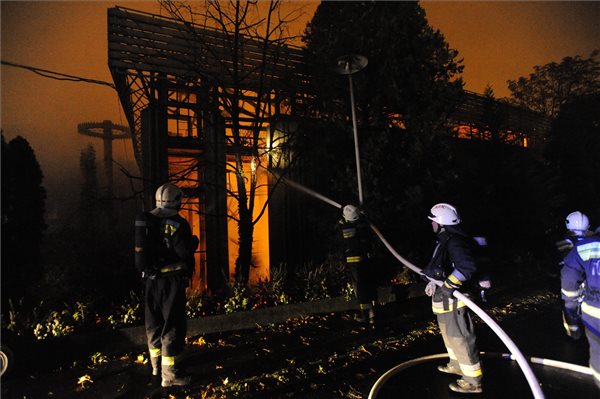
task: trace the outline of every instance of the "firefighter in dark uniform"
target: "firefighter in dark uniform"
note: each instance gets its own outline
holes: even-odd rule
[[[559,265],[561,269],[564,265],[564,259],[578,242],[593,235],[589,228],[589,220],[587,216],[579,211],[576,211],[569,214],[565,221],[567,231],[564,239],[555,243],[560,257]],[[572,318],[570,312],[563,311],[563,325],[568,336],[577,341],[582,335],[582,327],[579,316]],[[574,312],[580,314],[580,308],[578,305]],[[583,285],[579,290],[583,290]],[[580,300],[583,297],[579,296]]]
[[[186,336],[185,289],[194,270],[194,253],[198,243],[197,237],[193,236],[188,222],[178,214],[181,205],[182,191],[175,185],[167,183],[156,190],[156,208],[150,212],[139,214],[136,219],[136,241],[135,245],[136,265],[145,279],[145,326],[153,376],[161,375],[161,385],[165,387],[177,385],[182,386],[190,383],[190,377],[183,374],[178,367],[177,358],[183,351]]]
[[[597,234],[575,242],[574,247],[564,259],[564,265],[561,271],[561,292],[564,303],[564,314],[569,323],[576,326],[582,323],[589,343],[590,359],[590,366],[595,384],[600,388],[600,238]]]
[[[359,209],[353,205],[346,205],[343,209],[342,213],[343,217],[339,222],[344,245],[344,258],[350,274],[353,289],[359,304],[360,313],[357,315],[356,320],[362,323],[367,323],[374,327],[375,321],[374,305],[376,296],[375,274],[371,267],[371,244],[372,237],[369,225],[365,220]]]
[[[459,375],[463,377],[449,385],[450,390],[461,393],[482,393],[482,373],[473,325],[469,310],[463,302],[456,299],[453,295],[454,290],[464,288],[475,275],[477,270],[473,255],[473,249],[474,241],[460,227],[461,220],[455,207],[445,203],[440,203],[433,207],[428,217],[432,222],[433,231],[437,234],[437,243],[431,260],[423,271],[425,275],[433,279],[443,281],[443,286],[437,287],[431,280],[426,288],[426,294],[432,297],[432,308],[437,317],[438,324],[450,359],[448,364],[438,366],[438,370],[444,373]]]

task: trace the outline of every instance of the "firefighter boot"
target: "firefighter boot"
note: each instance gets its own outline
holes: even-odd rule
[[[150,354],[150,360],[152,368],[152,376],[155,377],[159,376],[160,374],[161,351],[161,349],[150,348],[149,350]]]
[[[185,386],[190,384],[191,380],[190,376],[182,374],[180,370],[175,367],[174,357],[169,357],[163,356],[162,367],[162,378],[161,385],[162,387],[179,386]]]
[[[374,308],[372,307],[368,309],[368,322],[370,327],[375,327],[375,315]]]
[[[455,392],[462,393],[482,393],[482,388],[481,384],[474,384],[470,383],[462,378],[453,383],[449,384],[449,389]]]
[[[360,323],[367,323],[371,326],[374,326],[375,321],[375,317],[372,305],[368,304],[360,304],[359,306],[360,310],[358,314],[355,316],[355,321],[359,322]]]
[[[437,367],[438,371],[448,374],[462,375],[462,373],[459,367],[451,362],[447,363],[449,364],[442,365],[438,365]]]

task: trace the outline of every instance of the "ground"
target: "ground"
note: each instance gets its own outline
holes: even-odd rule
[[[367,398],[374,383],[385,372],[396,365],[413,358],[444,352],[443,344],[432,315],[428,298],[423,297],[387,305],[380,309],[377,329],[368,329],[353,321],[353,312],[334,313],[290,319],[285,323],[236,332],[222,333],[190,338],[182,364],[193,377],[192,386],[185,388],[161,389],[159,380],[153,379],[142,347],[132,352],[99,356],[52,372],[15,375],[2,382],[2,398],[34,398],[45,397],[68,398],[303,398]],[[575,342],[566,337],[562,331],[560,299],[555,284],[538,281],[495,291],[483,306],[511,337],[525,355],[554,359],[587,366],[588,358],[586,339]],[[405,398],[432,398],[455,397],[446,389],[452,378],[435,372],[436,361],[415,367],[391,378],[380,392],[379,398],[397,397],[398,392]],[[500,398],[512,393],[514,397],[532,397],[527,383],[516,363],[484,356],[482,362],[485,374],[483,398]],[[578,399],[584,399],[594,388],[590,378],[575,373],[553,370],[543,366],[532,366],[548,398],[565,398],[579,389]],[[488,327],[476,317],[479,350],[487,352],[507,352],[506,348]]]

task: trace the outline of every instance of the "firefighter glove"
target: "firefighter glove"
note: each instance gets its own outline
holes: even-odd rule
[[[436,287],[435,283],[433,281],[429,281],[425,288],[425,294],[430,297],[435,293]]]
[[[448,280],[445,280],[441,287],[440,285],[440,290],[443,297],[448,298],[452,298],[454,291],[460,286],[455,285],[455,284]]]
[[[582,335],[582,329],[580,311],[579,305],[574,307],[572,303],[566,303],[563,312],[563,324],[565,331],[568,336],[574,340],[580,339]]]

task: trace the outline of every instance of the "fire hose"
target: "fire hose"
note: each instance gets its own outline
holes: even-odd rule
[[[368,399],[375,399],[384,383],[394,375],[413,366],[432,360],[449,357],[447,353],[441,353],[417,358],[404,362],[392,368],[382,375],[374,384],[369,394]],[[532,363],[571,371],[592,376],[592,370],[588,367],[549,359],[534,357],[530,357],[529,360]],[[513,355],[505,353],[480,352],[480,355],[488,357],[499,357],[502,359],[516,360]]]
[[[527,360],[512,340],[490,316],[466,296],[455,289],[453,296],[460,300],[486,323],[502,341],[506,346],[522,370],[535,399],[544,399],[545,397],[541,389],[540,385]],[[389,243],[377,228],[371,223],[368,224],[391,254],[403,265],[421,276],[424,276],[438,286],[442,286],[443,282],[431,278],[423,274],[422,270],[400,255]],[[341,210],[342,205],[298,183],[294,182],[282,177],[282,181],[292,187]]]

